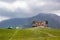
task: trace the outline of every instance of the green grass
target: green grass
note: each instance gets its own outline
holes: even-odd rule
[[[60,30],[58,29],[53,29],[41,28],[29,28],[25,29],[0,29],[0,40],[60,40]]]

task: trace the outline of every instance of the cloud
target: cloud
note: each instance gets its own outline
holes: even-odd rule
[[[42,0],[42,2],[46,3],[42,6],[36,6],[35,4],[35,8],[33,3],[32,8],[36,13],[44,12],[42,13],[53,13],[54,11],[54,14],[58,14],[57,12],[55,13],[55,11],[59,11],[60,9],[60,4],[59,0],[43,0],[45,1]],[[59,15],[59,16],[60,16],[60,15]]]
[[[17,0],[0,0],[0,1],[7,2],[13,2]]]
[[[23,9],[28,9],[28,6],[26,2],[22,1],[16,1],[12,3],[8,3],[0,1],[0,8],[4,8],[8,10],[12,10],[13,11],[18,8]]]
[[[40,13],[52,13],[56,14],[60,16],[60,0],[0,0],[0,16],[5,16],[11,18],[9,17],[14,18],[22,18],[31,17],[36,15]]]
[[[56,11],[51,12],[57,15],[60,16],[60,10],[56,10],[58,11]]]
[[[10,18],[2,16],[0,16],[0,22],[4,20],[10,19]]]

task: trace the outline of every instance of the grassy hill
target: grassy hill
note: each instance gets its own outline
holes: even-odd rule
[[[29,28],[25,29],[0,29],[0,40],[60,40],[60,30],[58,29],[53,29],[41,28]]]

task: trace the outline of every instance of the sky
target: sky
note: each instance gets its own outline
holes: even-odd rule
[[[1,21],[12,18],[25,18],[34,16],[39,14],[40,13],[45,13],[49,14],[49,13],[58,15],[59,17],[60,15],[60,0],[0,0],[0,21]]]

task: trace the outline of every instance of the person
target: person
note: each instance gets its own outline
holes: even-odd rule
[[[44,21],[46,22],[46,27],[48,27],[48,21]]]
[[[32,22],[32,27],[36,27],[35,21]]]
[[[48,23],[48,21],[44,21],[46,22],[47,25]]]

